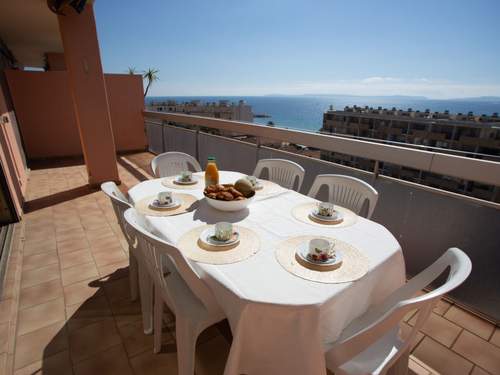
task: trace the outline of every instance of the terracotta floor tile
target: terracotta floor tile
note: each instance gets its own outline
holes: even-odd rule
[[[128,374],[132,375],[132,370],[129,364],[127,356],[122,346],[123,345],[117,345],[92,357],[77,364],[74,368],[75,375],[92,375],[96,374],[117,375],[124,375]]]
[[[7,347],[9,330],[9,323],[0,323],[0,353],[6,352],[7,351]]]
[[[466,311],[455,306],[452,306],[445,315],[446,318],[452,321],[475,334],[487,340],[491,337],[495,327],[490,323]]]
[[[5,323],[10,321],[14,306],[14,300],[12,299],[5,299],[0,301],[0,323]]]
[[[130,299],[130,286],[128,278],[120,278],[115,280],[104,282],[104,289],[107,297],[110,302],[117,300]]]
[[[423,362],[442,374],[458,375],[467,374],[471,371],[473,364],[463,358],[444,346],[429,338],[426,336],[413,352],[413,355]]]
[[[155,375],[176,374],[178,373],[177,366],[177,357],[175,352],[172,351],[176,348],[171,348],[172,350],[168,352],[163,352],[155,355],[152,350],[130,358],[130,362],[136,375]]]
[[[61,298],[51,301],[30,307],[20,311],[18,315],[18,326],[17,335],[23,335],[55,323],[61,321],[65,320],[65,311],[64,300]]]
[[[86,231],[86,235],[88,239],[91,244],[96,240],[103,238],[109,237],[114,235],[114,233],[111,228],[107,227],[103,227],[105,228],[100,228],[92,230],[88,230]]]
[[[68,240],[60,242],[57,243],[57,249],[59,254],[67,253],[72,252],[78,250],[89,248],[89,246],[88,242],[86,238],[79,238],[81,239]]]
[[[471,375],[490,375],[489,373],[477,366],[476,365],[473,369],[473,372],[472,370]]]
[[[123,298],[121,299],[114,299],[109,302],[112,313],[118,326],[130,324],[134,324],[138,322],[142,322],[142,316],[140,302],[139,300],[135,301],[131,301],[130,298]]]
[[[15,371],[14,375],[59,375],[72,375],[73,373],[72,365],[69,354],[69,351],[66,350],[47,357],[42,360],[37,361],[27,366]]]
[[[461,327],[434,313],[431,313],[428,319],[423,326],[421,330],[423,333],[431,337],[445,346],[450,347],[454,342],[462,330]],[[413,317],[409,322],[410,325],[414,325],[416,321],[416,317]]]
[[[88,299],[82,303],[66,307],[67,325],[70,332],[105,319],[112,319],[112,313],[105,296]]]
[[[449,302],[442,299],[440,301],[439,299],[433,311],[437,314],[440,315],[441,315],[445,314],[449,309],[452,305],[453,304]]]
[[[15,353],[15,368],[18,369],[26,366],[34,362],[50,356],[54,354],[62,351],[68,348],[68,339],[64,322],[59,322],[57,323],[21,336],[17,337]]]
[[[48,253],[44,253],[25,256],[23,259],[23,270],[29,270],[38,268],[46,266],[53,264],[58,264],[59,260],[56,252],[49,252]]]
[[[106,319],[95,323],[91,324],[71,332],[69,337],[70,343],[71,358],[75,364],[80,362],[94,355],[121,343],[121,339],[118,333],[113,319]]]
[[[85,232],[82,227],[78,227],[80,228],[74,228],[62,230],[57,231],[56,236],[56,240],[57,242],[61,242],[84,239],[86,237]]]
[[[133,356],[148,350],[153,351],[153,335],[146,335],[143,330],[142,321],[136,321],[135,323],[123,325],[118,327],[118,329],[127,353],[129,357]],[[173,342],[173,339],[168,332],[165,332],[164,339],[170,338],[170,342]]]
[[[51,265],[31,270],[23,271],[21,278],[21,288],[29,287],[50,281],[59,279],[60,275],[59,264],[53,264]]]
[[[25,256],[47,252],[54,252],[56,249],[56,243],[55,239],[38,240],[30,241],[26,241],[24,245],[23,252]]]
[[[97,266],[104,266],[118,262],[122,261],[127,260],[127,256],[121,247],[114,247],[104,251],[94,252],[93,255],[95,262]]]
[[[491,343],[499,347],[500,347],[500,328],[497,327],[495,330],[495,331],[490,340]]]
[[[119,238],[115,235],[111,236],[96,239],[92,241],[91,242],[91,247],[93,252],[107,251],[111,248],[114,248],[122,246],[121,245]]]
[[[90,279],[72,284],[64,287],[64,294],[65,304],[68,306],[77,304],[87,300],[87,299],[97,297],[104,294],[103,291],[92,283],[93,279]]]
[[[81,281],[95,277],[98,278],[98,271],[93,261],[89,263],[83,264],[69,268],[63,269],[61,272],[62,282],[63,286],[65,286]]]
[[[44,283],[39,284],[34,286],[22,289],[20,293],[19,308],[21,310],[25,308],[40,304],[59,298],[63,297],[63,290],[60,279],[56,279],[51,281]]]
[[[453,350],[460,354],[482,368],[495,375],[500,374],[500,348],[499,348],[475,335],[464,330],[453,347]]]
[[[104,266],[97,266],[98,270],[101,277],[107,276],[115,278],[115,279],[123,277],[128,277],[129,267],[129,263],[128,259],[122,261]]]
[[[63,253],[59,255],[60,261],[61,269],[65,269],[82,264],[88,263],[94,261],[91,252],[87,249],[79,250],[67,253]]]

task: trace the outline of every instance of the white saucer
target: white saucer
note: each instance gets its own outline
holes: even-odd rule
[[[172,180],[174,184],[183,185],[193,185],[197,183],[198,181],[198,179],[197,178],[193,176],[191,180],[187,181],[182,181],[180,178],[180,176],[178,176]]]
[[[315,265],[324,266],[330,266],[341,263],[342,261],[342,254],[339,250],[335,250],[335,257],[324,262],[322,261],[315,261],[313,260],[308,257],[309,251],[309,246],[308,242],[303,242],[298,246],[296,250],[296,254],[303,260],[307,262]]]
[[[172,202],[168,204],[160,204],[158,200],[157,199],[153,200],[150,204],[150,208],[151,207],[155,209],[173,209],[179,207],[182,203],[183,202],[179,199],[174,197]]]
[[[314,218],[323,221],[329,222],[338,221],[344,218],[341,212],[337,211],[336,210],[334,216],[331,216],[331,217],[319,215],[317,209],[315,209],[309,214]]]
[[[200,239],[203,244],[211,246],[227,246],[237,244],[240,240],[238,231],[233,233],[233,237],[231,240],[227,241],[220,241],[216,239],[214,235],[215,229],[214,227],[212,227],[205,229],[200,235]]]

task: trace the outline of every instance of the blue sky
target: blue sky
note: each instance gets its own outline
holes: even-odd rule
[[[423,95],[435,98],[500,95],[500,0],[343,0],[287,0],[209,1],[204,0],[162,1],[97,0],[95,4],[96,21],[105,72],[125,72],[129,66],[143,69],[154,67],[160,69],[160,80],[151,88],[151,95],[252,95],[321,93],[367,95]]]

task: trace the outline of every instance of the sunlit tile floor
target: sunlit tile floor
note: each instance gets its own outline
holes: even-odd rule
[[[16,224],[13,249],[0,302],[0,374],[175,374],[177,370],[174,331],[175,323],[172,314],[167,314],[162,354],[154,355],[152,337],[143,334],[139,303],[130,301],[128,283],[128,256],[126,242],[116,221],[110,202],[101,192],[88,189],[85,165],[80,164],[69,166],[62,164],[58,166],[36,167],[31,170],[27,194],[26,215],[21,223]],[[444,300],[438,305],[413,346],[409,369],[413,374],[500,374],[500,328]],[[228,326],[224,323],[206,330],[199,339],[196,362],[196,374],[222,374],[231,339]],[[150,176],[149,163],[152,157],[148,152],[119,157],[118,167],[123,191]],[[403,324],[403,329],[409,329],[415,319],[410,313]]]

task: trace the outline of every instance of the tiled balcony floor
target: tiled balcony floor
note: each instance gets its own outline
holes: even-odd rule
[[[152,351],[152,336],[143,335],[139,304],[130,302],[128,291],[127,247],[108,200],[101,192],[90,191],[86,186],[86,171],[84,165],[32,169],[28,189],[27,213],[22,222],[16,225],[13,252],[10,259],[6,282],[0,306],[0,374],[176,374],[176,352],[172,317],[166,328],[163,352],[155,356]],[[409,373],[425,374],[434,373],[451,374],[500,374],[500,329],[446,301],[440,301],[413,348]],[[205,331],[198,343],[196,370],[197,374],[221,374],[230,345],[227,325],[222,324]],[[124,191],[148,176],[149,164],[152,154],[140,153],[119,158],[119,170]],[[412,325],[415,319],[410,315],[405,320],[404,326]]]

